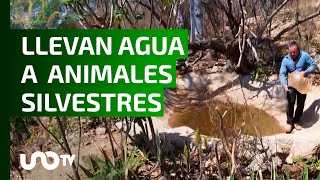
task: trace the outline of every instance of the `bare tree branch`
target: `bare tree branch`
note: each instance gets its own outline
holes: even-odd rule
[[[243,57],[243,54],[245,49],[246,39],[245,41],[246,35],[247,34],[243,34],[241,38],[241,36],[239,36],[239,48],[240,54],[238,62],[236,66],[236,68],[240,68]]]
[[[42,122],[39,117],[36,117],[36,118],[38,122],[38,124],[39,122],[41,126],[52,136],[61,147],[64,151],[66,151],[65,147],[63,145],[53,133],[49,131],[47,127],[45,127],[45,126]]]
[[[272,41],[276,41],[280,39],[282,35],[289,31],[293,28],[304,22],[305,22],[320,15],[320,8],[317,8],[317,11],[315,13],[311,14],[303,19],[297,20],[292,23],[292,24],[285,28],[276,35],[272,40]]]
[[[80,164],[80,155],[81,141],[81,136],[82,130],[81,132],[82,127],[81,124],[81,120],[80,115],[78,118],[79,132],[78,148],[78,154],[77,152],[78,156],[77,154],[78,158],[78,161],[77,172]]]
[[[143,3],[144,2],[139,1],[139,4],[148,9],[154,16],[161,24],[166,30],[168,28],[167,24],[155,10],[151,10],[153,9],[148,5]]]
[[[57,117],[57,123],[59,127],[61,134],[61,136],[63,140],[65,146],[65,150],[66,149],[68,154],[71,156],[72,154],[67,140],[66,137],[65,131],[62,125],[62,123],[60,117]],[[76,180],[80,180],[80,178],[79,174],[75,165],[75,163],[72,163],[72,170],[75,176],[75,178]]]
[[[223,43],[218,41],[217,39],[212,39],[212,40],[204,42],[192,42],[194,43],[190,42],[188,44],[188,48],[194,50],[194,51],[199,50],[213,49],[221,53],[225,53],[227,50]]]
[[[216,0],[217,5],[225,12],[225,14],[227,17],[230,24],[230,27],[232,31],[232,34],[235,36],[238,31],[239,23],[232,13],[233,12],[232,8],[232,4],[233,4],[231,0],[228,0],[227,5],[228,3],[228,10],[221,1],[222,0],[218,0],[217,2]]]
[[[111,147],[112,149],[113,157],[115,158],[117,157],[117,153],[113,143],[112,135],[111,134],[111,130],[109,126],[109,123],[106,117],[102,117],[102,119],[105,125],[106,129],[110,142]]]
[[[263,25],[258,28],[257,33],[257,35],[258,39],[262,39],[261,38],[268,25],[272,20],[272,19],[287,3],[291,0],[284,0],[282,4],[269,15]]]
[[[246,38],[246,34],[244,33],[245,23],[245,19],[244,8],[242,4],[242,0],[239,0],[240,7],[241,11],[241,22],[239,27],[239,31],[237,35],[239,36],[239,48],[240,54],[238,62],[236,66],[236,68],[240,68],[241,62],[243,58],[243,54],[245,49]]]
[[[217,116],[219,120],[219,128],[221,139],[223,146],[224,149],[228,156],[231,161],[231,167],[230,176],[232,177],[235,171],[236,164],[235,153],[236,144],[237,138],[235,138],[234,137],[231,148],[229,145],[228,142],[226,135],[225,128],[223,123],[225,115],[226,115],[227,111],[225,111],[223,115],[221,115],[218,109],[218,107],[215,108],[215,109]],[[230,150],[231,149],[231,152]]]
[[[150,22],[149,29],[153,28],[152,27],[153,21],[153,13],[151,13],[150,18]],[[151,5],[151,12],[155,11],[154,10],[154,7],[153,0],[149,0],[149,2]]]
[[[247,41],[247,45],[248,44],[250,48],[251,46],[251,49],[255,58],[257,61],[258,62],[260,62],[261,61],[254,46],[251,44],[251,41],[248,37]]]
[[[129,23],[133,29],[136,29],[135,23],[133,23],[126,12],[123,13],[125,18]],[[122,2],[121,0],[121,9],[126,9],[124,7],[127,2],[127,1]],[[126,22],[124,21],[123,21],[124,23]]]
[[[110,9],[111,7],[110,13],[110,17],[109,24],[108,28],[110,29],[112,27],[113,21],[113,17],[114,5],[114,1],[113,0],[111,1],[111,5]]]

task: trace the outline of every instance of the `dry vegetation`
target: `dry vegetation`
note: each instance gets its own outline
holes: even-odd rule
[[[255,130],[256,138],[244,136],[243,126],[236,126],[227,133],[224,124],[225,112],[215,105],[208,104],[210,119],[219,125],[218,129],[221,139],[212,138],[208,139],[201,136],[198,130],[192,138],[182,137],[170,134],[158,134],[153,128],[151,118],[83,118],[57,117],[52,119],[38,118],[12,117],[11,122],[11,153],[11,176],[15,179],[30,179],[38,171],[26,172],[20,167],[18,154],[22,152],[29,154],[35,150],[54,150],[58,152],[71,154],[76,153],[79,158],[63,177],[77,180],[86,178],[107,179],[217,179],[222,178],[247,179],[287,179],[294,178],[298,179],[319,178],[320,160],[320,153],[317,148],[312,158],[306,160],[297,158],[295,164],[286,169],[285,165],[276,166],[278,161],[268,155],[262,143],[259,131]],[[183,73],[211,68],[215,66],[225,66],[229,60],[231,69],[239,73],[252,73],[256,77],[276,73],[284,51],[283,46],[288,39],[297,39],[305,50],[319,55],[320,49],[320,0],[314,0],[305,1],[299,0],[274,0],[270,1],[258,0],[219,0],[211,1],[203,0],[203,11],[198,15],[203,18],[203,33],[199,33],[196,40],[189,43],[190,55],[188,59],[179,61],[178,67]],[[180,28],[191,29],[189,1],[163,1],[151,0],[127,1],[113,1],[101,0],[91,1],[65,0],[64,3],[72,17],[64,17],[65,21],[59,28],[108,29],[147,28],[159,28],[163,29]],[[55,28],[53,22],[58,17],[42,15],[45,23],[33,24],[32,20],[32,2],[28,1],[29,18],[21,16],[21,8],[16,8],[17,4],[11,3],[12,23],[27,28],[36,28],[44,24],[43,28]],[[130,129],[134,129],[135,135],[129,134]],[[123,122],[121,127],[114,125],[118,122]],[[175,141],[175,136],[183,140]],[[254,162],[259,165],[253,167]],[[247,118],[252,118],[249,113]],[[232,111],[228,113],[237,113]]]
[[[184,137],[177,134],[159,134],[153,130],[153,125],[150,118],[121,118],[117,119],[97,118],[54,118],[49,121],[43,117],[12,119],[11,152],[11,178],[16,179],[31,179],[38,175],[50,178],[62,177],[72,179],[157,179],[161,178],[176,179],[218,179],[230,178],[241,179],[247,178],[254,179],[274,179],[302,178],[304,175],[313,178],[319,177],[320,164],[319,149],[315,151],[313,157],[307,160],[296,157],[294,166],[283,166],[281,156],[271,156],[262,142],[260,131],[256,128],[256,136],[246,136],[245,122],[240,126],[236,126],[236,110],[227,113],[234,114],[234,125],[228,128],[224,125],[226,112],[221,111],[219,106],[208,103],[210,118],[214,123],[218,124],[219,139],[201,136],[198,129],[192,137]],[[36,150],[46,151],[51,150],[64,154],[74,154],[78,155],[72,168],[59,167],[51,176],[39,167],[29,172],[22,170],[19,164],[19,153],[25,153],[29,155]],[[135,133],[130,135],[128,132],[134,128]],[[120,127],[115,125],[116,122],[122,122]],[[252,118],[249,111],[245,110],[248,115]],[[230,104],[235,108],[234,104]]]

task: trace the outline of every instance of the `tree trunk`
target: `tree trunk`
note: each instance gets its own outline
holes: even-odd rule
[[[203,41],[204,40],[204,36],[203,21],[203,7],[202,0],[194,0],[194,14],[195,18],[196,32],[196,36],[199,41]]]
[[[196,26],[195,18],[194,5],[194,1],[196,0],[189,0],[190,6],[190,27],[191,25],[190,32],[190,40],[191,42],[195,42],[195,38]]]
[[[181,5],[180,7],[179,3],[177,3],[177,7],[178,5],[177,10],[176,20],[177,28],[181,29],[185,26],[184,23],[182,12]]]

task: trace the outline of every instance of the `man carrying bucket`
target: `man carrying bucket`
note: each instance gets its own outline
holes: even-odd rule
[[[303,92],[299,89],[291,87],[290,84],[288,86],[288,73],[293,73],[297,74],[300,79],[304,79],[306,77],[315,70],[315,63],[307,52],[301,51],[299,46],[296,41],[289,41],[288,46],[288,54],[283,58],[280,70],[280,80],[281,84],[284,88],[287,93],[287,98],[288,102],[287,109],[287,118],[286,133],[291,133],[292,129],[301,130],[302,128],[300,124],[300,119],[303,113],[306,96],[305,92]],[[294,107],[297,98],[297,107],[294,114]]]

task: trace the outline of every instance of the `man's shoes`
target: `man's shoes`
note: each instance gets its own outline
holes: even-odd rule
[[[292,124],[287,124],[285,127],[286,133],[291,133],[294,127]]]
[[[294,128],[297,130],[301,130],[302,128],[302,126],[300,124],[296,123],[294,123]]]

